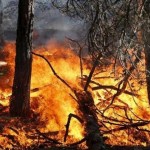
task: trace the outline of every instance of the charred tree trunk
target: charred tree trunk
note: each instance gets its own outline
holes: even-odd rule
[[[146,1],[144,7],[144,13],[143,15],[144,19],[144,23],[142,29],[143,34],[143,38],[144,48],[145,56],[146,76],[147,90],[149,103],[150,105],[150,1]]]
[[[1,50],[4,44],[3,33],[3,27],[2,22],[3,24],[3,9],[2,0],[0,0],[0,48]]]
[[[82,118],[84,121],[85,130],[86,144],[87,145],[89,150],[103,150],[105,149],[103,137],[100,132],[99,127],[100,129],[100,125],[98,123],[98,118],[96,114],[96,110],[94,109],[95,107],[93,98],[90,92],[86,91],[76,91],[75,94],[78,100],[79,108],[79,109],[82,113]]]
[[[14,80],[13,82],[12,95],[10,103],[10,114],[11,116],[28,117],[30,114],[30,85],[31,79],[32,59],[32,53],[31,55],[32,47],[32,40],[33,20],[33,10],[32,12],[33,2],[35,0],[19,0],[18,11],[18,22],[17,29],[16,48],[15,68]]]
[[[144,35],[146,36],[144,39],[144,43],[145,47],[144,45],[145,55],[145,60],[146,72],[146,76],[147,90],[147,94],[149,103],[150,105],[150,45],[149,47],[150,41],[150,33],[149,33],[146,31],[144,31]]]

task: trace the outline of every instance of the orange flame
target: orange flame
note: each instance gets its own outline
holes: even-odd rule
[[[5,120],[4,125],[2,128],[2,137],[0,134],[0,144],[4,147],[9,149],[13,148],[13,140],[19,141],[20,146],[24,147],[36,144],[37,141],[27,137],[37,132],[34,130],[37,129],[45,133],[56,133],[57,136],[54,136],[57,140],[62,141],[65,131],[65,127],[69,114],[71,113],[79,115],[78,105],[71,95],[73,95],[72,91],[67,87],[55,76],[46,62],[42,59],[34,55],[33,60],[33,69],[32,73],[31,94],[31,108],[33,112],[34,120],[34,124],[32,119],[31,123],[26,124],[17,119],[12,119],[8,117],[4,116],[0,117],[0,121]],[[72,88],[82,89],[80,82],[80,63],[79,58],[74,51],[68,48],[63,46],[50,43],[44,47],[38,48],[33,51],[44,56],[50,61],[54,68],[57,74],[63,78]],[[112,107],[105,111],[104,115],[108,117],[115,118],[121,121],[126,121],[125,117],[127,116],[134,124],[134,119],[137,119],[137,116],[144,120],[148,120],[150,117],[150,111],[147,102],[146,91],[145,84],[135,93],[140,96],[135,97],[124,93],[117,97],[114,102]],[[3,52],[1,52],[3,56],[0,61],[3,61],[3,66],[0,67],[0,71],[2,73],[0,77],[0,106],[7,107],[9,104],[9,99],[11,95],[11,88],[12,86],[14,69],[15,45],[14,43],[7,43],[4,48]],[[141,140],[141,139],[136,140],[134,129],[133,131],[134,133],[128,133],[126,129],[121,131],[117,131],[112,134],[107,134],[108,139],[106,142],[113,145],[117,144],[126,145],[147,145],[148,143]],[[103,110],[109,104],[111,100],[111,96],[116,93],[116,90],[107,90],[103,88],[95,91],[91,91],[94,97],[95,103],[100,110]],[[83,138],[84,128],[77,120],[73,119],[70,128],[68,141],[69,143],[74,142]],[[104,71],[94,76],[92,80],[103,85],[117,85],[118,81],[114,79],[114,77],[105,79],[102,77],[111,77],[110,71]],[[105,122],[105,127],[101,127],[104,131],[113,129],[117,127],[117,125],[113,125]],[[88,75],[90,71],[87,66],[89,64],[84,64],[84,74]],[[149,139],[149,133],[144,133],[147,139]],[[137,87],[139,86],[136,81],[133,83]],[[100,120],[104,120],[101,116],[98,116]],[[150,129],[149,125],[143,127]],[[129,85],[126,89],[130,91]],[[107,70],[113,69],[110,66]],[[119,67],[119,72],[123,71]],[[16,126],[18,121],[20,125]],[[91,87],[95,86],[94,82]],[[11,134],[11,137],[6,136]],[[9,110],[6,108],[6,112]]]

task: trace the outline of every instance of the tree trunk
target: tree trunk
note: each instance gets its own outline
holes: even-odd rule
[[[12,95],[10,103],[10,115],[13,116],[24,117],[28,117],[30,114],[30,86],[31,80],[32,60],[32,56],[31,52],[32,48],[32,41],[33,21],[33,11],[32,13],[33,1],[35,0],[19,0],[18,11],[18,20],[17,29],[16,48],[15,68],[14,80],[13,82]]]
[[[150,45],[149,47],[150,41],[150,32],[147,32],[145,29],[144,33],[145,37],[144,38],[144,46],[145,44],[144,48],[145,54],[145,59],[146,73],[146,77],[147,89],[147,93],[149,104],[150,106]]]
[[[0,48],[1,50],[4,44],[3,33],[3,27],[2,22],[3,24],[3,9],[2,0],[0,0]]]
[[[150,1],[146,1],[148,2],[145,2],[144,8],[144,12],[143,16],[144,18],[144,23],[142,28],[143,36],[144,49],[145,55],[145,63],[146,69],[145,67],[146,71],[146,78],[148,98],[148,100],[150,105]]]
[[[82,113],[82,119],[84,120],[85,130],[86,144],[88,148],[88,150],[102,150],[106,149],[103,136],[101,135],[100,130],[100,125],[98,123],[98,118],[96,114],[96,111],[93,98],[90,92],[86,91],[82,91],[78,90],[80,91],[75,91],[75,94],[78,100],[79,108],[79,109]]]

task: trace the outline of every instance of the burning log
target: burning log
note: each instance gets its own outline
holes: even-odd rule
[[[84,120],[85,129],[86,145],[88,146],[89,150],[100,150],[105,149],[104,146],[104,140],[101,133],[100,133],[99,129],[100,125],[98,123],[98,118],[96,114],[96,111],[93,98],[90,92],[86,91],[75,91],[75,94],[78,100],[79,108],[79,109],[82,113],[82,117]]]
[[[87,133],[85,134],[86,140],[86,145],[87,145],[89,150],[100,150],[104,149],[104,143],[102,135],[99,130],[98,117],[97,119],[96,111],[93,98],[90,92],[87,91],[87,89],[91,80],[91,78],[97,64],[98,59],[102,56],[100,54],[99,57],[98,57],[89,76],[85,86],[84,91],[80,91],[74,90],[73,89],[70,85],[59,76],[57,74],[53,68],[51,64],[44,56],[37,54],[33,52],[31,53],[42,58],[47,62],[53,73],[57,78],[61,81],[69,88],[73,91],[77,99],[77,100],[79,107],[80,112],[81,110],[83,121],[84,119],[85,132]],[[66,126],[66,133],[64,138],[64,142],[66,139],[68,134],[68,130],[70,122],[71,116],[68,118],[68,122]],[[80,118],[74,115],[72,115],[76,118],[81,122]]]
[[[79,117],[77,115],[71,114],[68,116],[68,120],[66,126],[66,133],[64,139],[65,142],[68,134],[69,125],[72,117],[76,118],[81,123],[82,123],[84,119],[85,133],[85,139],[84,137],[81,141],[71,144],[73,145],[80,144],[85,141],[86,141],[86,145],[87,145],[89,150],[100,150],[105,149],[104,144],[104,140],[101,133],[100,134],[99,127],[100,127],[98,123],[98,118],[96,114],[96,110],[93,108],[95,108],[94,101],[90,92],[86,91],[74,91],[75,94],[77,98],[77,101],[79,105],[79,109],[82,113],[82,116],[83,120]]]
[[[71,118],[73,117],[77,119],[80,123],[83,123],[83,120],[79,117],[78,116],[73,114],[69,114],[68,119],[66,126],[66,132],[64,137],[64,141],[65,143],[68,135],[70,122],[71,122]]]
[[[101,133],[100,134],[98,120],[95,109],[94,101],[90,92],[86,91],[75,91],[75,94],[77,98],[79,106],[79,110],[82,112],[82,116],[83,120],[79,117],[77,115],[71,114],[68,116],[68,120],[66,126],[66,133],[64,139],[65,142],[67,137],[69,125],[72,117],[76,118],[81,123],[82,123],[84,119],[85,132],[85,138],[84,138],[80,141],[73,144],[71,145],[80,144],[85,141],[86,141],[86,145],[87,145],[89,150],[100,150],[105,149],[104,144],[104,140]]]

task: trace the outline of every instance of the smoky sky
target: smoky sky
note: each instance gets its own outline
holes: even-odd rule
[[[76,21],[74,21],[68,17],[62,14],[56,9],[51,5],[50,1],[44,0],[41,3],[39,0],[35,0],[34,9],[34,27],[36,28],[43,29],[47,29],[51,28],[61,30],[69,30],[74,26],[75,22]],[[5,23],[5,24],[4,28],[9,29],[13,28],[15,29],[16,27],[18,7],[18,0],[2,0],[3,8],[3,12],[4,17],[3,20]]]
[[[54,30],[58,32],[55,32],[55,37],[57,38],[62,39],[66,36],[76,39],[80,36],[81,36],[81,32],[83,32],[82,27],[83,29],[83,22],[72,18],[70,18],[61,13],[60,12],[60,11],[53,7],[50,1],[51,0],[43,0],[41,3],[41,0],[35,0],[34,9],[34,29],[40,30],[40,31],[49,29],[50,30]],[[2,0],[3,6],[3,26],[4,30],[16,30],[17,24],[18,0]]]

